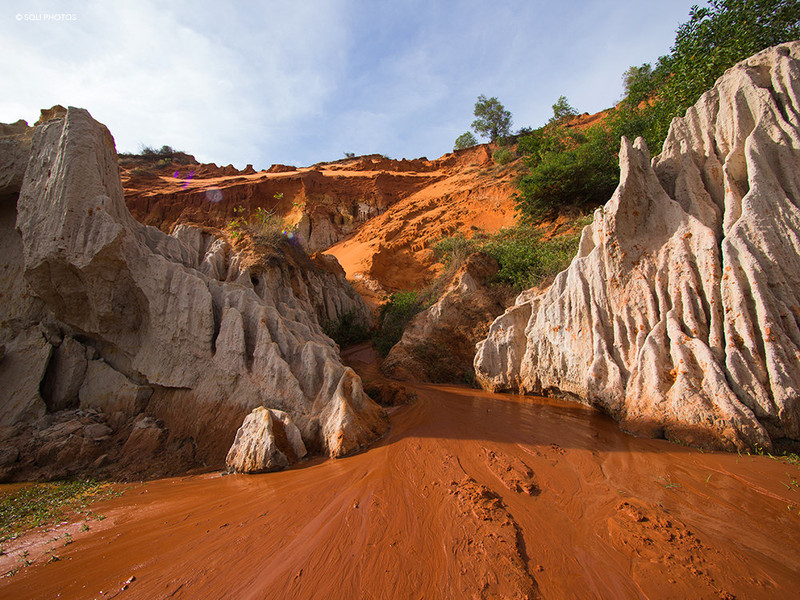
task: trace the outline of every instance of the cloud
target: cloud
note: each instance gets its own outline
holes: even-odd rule
[[[121,150],[136,150],[139,144],[174,146],[195,154],[200,160],[264,167],[276,161],[300,165],[337,158],[344,152],[379,152],[395,156],[439,155],[450,150],[455,137],[469,128],[477,94],[496,96],[513,112],[515,126],[542,124],[550,115],[550,105],[563,93],[578,110],[593,112],[614,104],[621,92],[621,73],[630,65],[651,61],[668,51],[678,24],[687,19],[692,0],[652,3],[624,0],[613,3],[508,0],[497,4],[483,1],[437,2],[414,0],[378,3],[355,0],[318,0],[215,3],[180,0],[169,2],[27,2],[11,2],[0,10],[0,78],[11,91],[0,100],[0,121],[35,120],[39,109],[58,103],[83,106],[111,129]],[[16,14],[75,13],[76,20],[57,22],[16,20]]]
[[[160,5],[151,2],[86,4],[71,22],[18,22],[9,17],[16,10],[36,14],[59,9],[52,5],[31,7],[25,2],[0,17],[0,34],[7,59],[0,64],[0,79],[16,82],[13,97],[0,100],[0,120],[34,119],[38,109],[57,103],[87,107],[95,117],[109,126],[120,149],[135,150],[139,144],[158,145],[167,144],[188,150],[202,159],[244,164],[260,154],[263,145],[278,144],[281,126],[318,110],[335,73],[337,31],[330,10],[335,3],[317,3],[313,20],[309,8],[292,11],[290,2],[274,3],[269,11],[234,10],[185,2]],[[307,36],[292,37],[303,27]]]

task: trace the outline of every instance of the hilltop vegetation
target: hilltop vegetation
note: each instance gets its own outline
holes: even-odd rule
[[[654,67],[649,63],[630,67],[623,75],[625,97],[602,124],[580,131],[568,127],[569,120],[575,113],[563,96],[553,105],[554,116],[547,124],[519,138],[518,153],[522,156],[529,171],[520,180],[517,206],[524,221],[535,222],[548,213],[566,206],[591,206],[600,204],[609,198],[619,178],[617,156],[621,135],[631,139],[642,136],[653,153],[657,153],[666,137],[671,119],[683,115],[726,69],[762,49],[800,37],[800,3],[796,0],[712,0],[707,8],[692,7],[688,21],[679,27],[670,53],[660,58]]]

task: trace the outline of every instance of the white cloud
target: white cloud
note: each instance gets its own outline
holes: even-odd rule
[[[320,0],[213,3],[178,0],[171,2],[37,2],[31,0],[8,3],[0,12],[0,78],[9,90],[0,101],[0,121],[35,120],[39,109],[57,103],[83,106],[111,129],[121,150],[135,150],[139,144],[167,144],[193,152],[200,160],[266,167],[272,162],[304,164],[340,157],[344,151],[381,152],[394,156],[439,155],[451,149],[454,138],[469,127],[477,94],[496,95],[514,113],[515,126],[539,125],[549,117],[551,104],[562,93],[580,110],[593,112],[611,105],[621,93],[620,75],[628,66],[654,60],[669,50],[677,24],[686,20],[692,0],[649,2],[622,0],[612,3],[580,2],[508,1],[494,4],[476,0],[441,3],[417,0],[374,3],[358,0]],[[78,20],[56,23],[16,21],[16,13],[74,13]]]
[[[150,2],[87,4],[77,14],[76,22],[16,22],[12,12],[0,15],[0,35],[4,60],[0,64],[0,80],[15,82],[13,97],[0,98],[0,120],[35,119],[37,110],[58,103],[87,107],[95,117],[109,126],[120,149],[135,150],[140,143],[152,145],[170,144],[194,153],[203,160],[232,161],[241,166],[257,158],[265,146],[281,144],[272,130],[319,109],[330,86],[338,51],[328,46],[340,36],[335,26],[334,4],[318,2],[314,16],[310,5],[303,10],[290,10],[290,2],[275,3],[268,14],[241,7],[236,11],[211,5],[207,12],[195,3],[171,3],[160,6]],[[27,2],[24,13],[53,10],[49,7],[30,9]]]

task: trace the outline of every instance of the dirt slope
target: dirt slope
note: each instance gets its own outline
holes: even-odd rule
[[[81,532],[79,524],[61,526],[56,535],[72,526],[72,544],[52,543],[53,532],[40,535],[38,545],[20,539],[0,559],[3,570],[20,561],[24,547],[35,564],[0,580],[0,596],[11,598],[224,598],[771,598],[792,596],[800,569],[800,497],[797,467],[761,456],[701,452],[658,440],[636,439],[621,432],[611,420],[586,407],[552,400],[495,395],[466,388],[418,385],[419,403],[395,411],[389,436],[367,452],[344,459],[308,462],[300,468],[262,476],[224,476],[213,474],[144,483],[94,510],[108,517]],[[369,353],[353,351],[349,360],[367,377],[375,371],[362,369]],[[51,553],[62,560],[45,564]]]
[[[517,172],[513,164],[503,167],[494,166],[486,150],[486,155],[479,160],[458,164],[445,171],[441,179],[400,200],[384,213],[368,221],[351,237],[329,248],[326,252],[337,257],[350,279],[357,283],[357,289],[364,295],[369,296],[369,290],[388,291],[418,288],[429,282],[438,271],[430,245],[437,239],[460,231],[469,237],[478,231],[492,232],[515,224],[516,216],[513,198],[515,191],[514,182]]]
[[[145,163],[137,159],[121,157],[121,173],[128,208],[139,221],[169,232],[177,223],[190,222],[222,229],[241,212],[252,214],[258,206],[273,212],[295,228],[306,247],[312,251],[325,249],[339,259],[348,276],[368,299],[380,297],[387,291],[418,287],[428,282],[436,273],[430,242],[459,230],[469,235],[479,230],[490,232],[514,223],[513,182],[517,172],[515,164],[500,167],[493,164],[489,145],[481,145],[436,159],[392,160],[376,155],[352,158],[298,169],[277,165],[263,172],[197,164],[189,155]]]

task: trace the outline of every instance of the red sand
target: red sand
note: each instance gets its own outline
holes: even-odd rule
[[[418,402],[394,411],[390,435],[362,454],[335,460],[316,459],[284,472],[254,476],[210,474],[149,482],[132,487],[121,497],[93,507],[108,516],[85,533],[74,527],[73,544],[58,548],[59,562],[39,561],[0,581],[1,598],[529,598],[770,598],[794,596],[800,579],[800,470],[795,466],[762,456],[702,452],[659,440],[637,439],[620,432],[615,423],[590,408],[553,400],[492,394],[459,387],[417,385]],[[370,353],[363,349],[349,358],[368,379],[376,371],[357,361]]]

